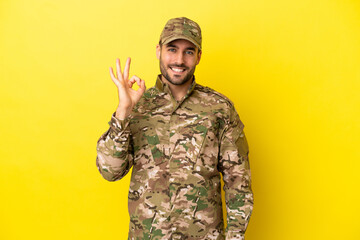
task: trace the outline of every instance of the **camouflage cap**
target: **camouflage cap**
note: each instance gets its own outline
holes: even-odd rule
[[[164,45],[172,41],[179,39],[183,39],[187,40],[191,42],[197,47],[201,50],[201,47],[202,39],[200,26],[195,22],[185,17],[181,17],[179,18],[175,18],[168,20],[160,36],[160,44]]]

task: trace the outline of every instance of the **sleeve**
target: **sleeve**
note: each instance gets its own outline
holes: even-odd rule
[[[114,112],[109,123],[110,126],[108,130],[101,136],[97,142],[97,152],[96,165],[103,178],[109,181],[115,181],[120,179],[124,177],[129,171],[133,165],[133,145],[131,135],[130,126],[129,126],[131,115],[126,118],[122,120],[117,119]]]
[[[225,121],[224,127],[221,135],[221,139],[219,148],[219,157],[218,170],[223,174],[225,198],[227,214],[226,240],[243,240],[244,236],[253,208],[253,193],[251,187],[251,176],[248,156],[249,150],[247,141],[243,130],[244,126],[239,117],[233,105],[232,106],[229,119]]]

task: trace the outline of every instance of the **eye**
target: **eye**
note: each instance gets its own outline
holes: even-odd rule
[[[169,48],[168,51],[170,52],[174,52],[177,51],[173,48]]]
[[[186,54],[191,55],[195,54],[194,53],[193,51],[186,51]]]

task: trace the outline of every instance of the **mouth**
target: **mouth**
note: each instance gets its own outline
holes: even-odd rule
[[[186,69],[185,68],[173,67],[169,67],[173,72],[177,73],[181,73],[185,71]]]

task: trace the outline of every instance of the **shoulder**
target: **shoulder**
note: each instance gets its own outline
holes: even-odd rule
[[[195,89],[201,98],[206,99],[203,101],[210,102],[215,102],[216,108],[217,109],[221,108],[219,111],[220,117],[224,120],[226,124],[233,124],[237,125],[241,128],[245,127],[244,126],[244,125],[241,121],[234,104],[228,97],[221,93],[209,87],[200,85],[200,84],[195,85]]]
[[[234,104],[228,97],[221,93],[209,87],[198,84],[197,83],[194,89],[194,90],[204,97],[209,101],[215,101],[218,103],[222,103],[227,105],[227,107],[232,108],[234,107]]]

